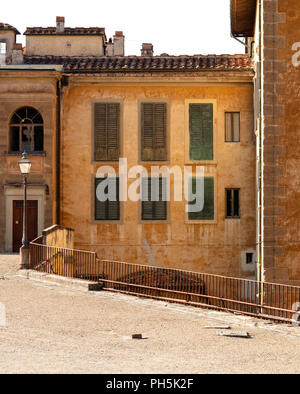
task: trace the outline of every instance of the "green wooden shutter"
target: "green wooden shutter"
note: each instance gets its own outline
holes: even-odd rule
[[[97,199],[96,192],[97,187],[105,178],[96,178],[95,181],[95,220],[120,220],[120,212],[119,189],[119,178],[109,178],[109,182],[111,182],[112,187],[116,188],[116,201],[108,200],[104,201],[100,201]]]
[[[154,202],[154,206],[155,220],[166,220],[167,218],[167,212],[166,191],[166,178],[159,178],[158,186],[159,188],[159,192],[158,194],[159,200]]]
[[[151,200],[151,178],[142,178],[142,220],[153,220],[153,204]]]
[[[155,131],[154,136],[154,160],[162,161],[167,159],[166,154],[166,104],[162,103],[154,104],[154,126]]]
[[[190,160],[213,160],[213,104],[189,104],[189,119],[190,147],[189,151],[190,153]]]
[[[120,118],[120,103],[111,103],[107,105],[107,154],[108,160],[119,160],[119,140]]]
[[[94,130],[95,159],[96,161],[115,160],[119,160],[119,156],[120,122],[120,103],[96,103],[94,112],[95,116],[94,121]]]
[[[204,203],[203,210],[199,212],[189,212],[188,214],[189,220],[214,220],[214,178],[212,177],[205,177],[204,180]],[[192,191],[195,195],[196,191],[196,186],[197,178],[192,178],[191,183],[188,187],[192,187]],[[195,201],[190,203],[191,205],[195,204]]]
[[[142,160],[147,161],[161,161],[166,160],[166,155],[167,151],[166,146],[166,103],[143,103],[141,108],[142,112],[142,123],[141,127],[142,137]]]
[[[166,220],[167,218],[166,186],[166,182],[165,178],[142,178],[142,220]]]
[[[106,201],[99,201],[96,194],[97,186],[105,179],[101,178],[96,178],[95,181],[95,220],[106,220]]]

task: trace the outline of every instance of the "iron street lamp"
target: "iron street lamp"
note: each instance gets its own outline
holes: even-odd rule
[[[27,158],[26,153],[25,151],[22,156],[22,159],[18,162],[20,169],[20,171],[24,178],[24,192],[23,215],[23,229],[22,246],[20,250],[21,265],[20,269],[25,269],[29,267],[29,244],[27,236],[27,214],[26,210],[27,200],[27,178],[30,172],[31,165],[31,161]]]

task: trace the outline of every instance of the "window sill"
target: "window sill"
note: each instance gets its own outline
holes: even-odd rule
[[[29,156],[46,156],[46,152],[44,151],[36,151],[34,152],[26,152],[26,155]],[[12,152],[8,152],[4,155],[9,156],[22,156],[23,152],[19,151],[10,151]]]
[[[122,220],[93,220],[92,219],[91,224],[98,225],[118,225],[123,224]]]
[[[195,224],[199,225],[199,224],[203,225],[216,224],[218,223],[216,219],[212,220],[187,220],[189,219],[185,220],[185,224]]]
[[[168,219],[162,220],[146,220],[140,219],[139,223],[143,225],[146,224],[146,225],[149,224],[153,225],[158,224],[163,224],[167,225],[171,223],[169,221]]]
[[[205,166],[209,165],[213,166],[217,166],[218,162],[215,160],[187,160],[186,159],[185,164],[193,165],[197,164],[198,165],[205,165]]]

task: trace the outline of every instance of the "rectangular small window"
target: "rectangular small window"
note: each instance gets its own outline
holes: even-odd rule
[[[0,55],[5,55],[7,50],[6,47],[6,42],[0,42]]]
[[[251,264],[253,263],[254,255],[253,253],[246,253],[246,264]]]
[[[238,112],[229,112],[225,113],[225,142],[240,142],[240,113]]]
[[[240,189],[226,189],[226,217],[229,218],[239,218],[240,216]]]
[[[167,148],[166,115],[167,110],[165,103],[141,103],[141,110],[141,156],[143,161],[163,161],[167,160]]]
[[[120,152],[120,103],[95,103],[94,108],[94,161],[115,161],[119,160]]]
[[[107,220],[109,221],[120,220],[120,212],[119,189],[119,178],[113,177],[106,178],[95,178],[95,220]]]
[[[142,178],[142,220],[167,220],[167,178],[157,177],[153,177],[151,178]]]
[[[213,160],[214,156],[213,149],[213,104],[190,104],[189,107],[189,155],[190,160]]]
[[[199,210],[195,212],[189,210],[188,217],[189,220],[214,220],[214,177],[204,177],[204,180],[202,177],[202,183],[200,178],[191,178],[189,185],[189,194],[194,193],[192,194],[198,196],[193,199],[195,200],[189,202],[189,209],[196,210],[197,198],[198,197],[198,203],[200,202]],[[200,203],[203,202],[203,204]]]

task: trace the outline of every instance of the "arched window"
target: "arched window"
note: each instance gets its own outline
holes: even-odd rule
[[[23,107],[15,112],[12,117],[10,123],[10,152],[21,152],[26,151],[27,153],[34,152],[43,152],[43,137],[44,132],[43,119],[39,112],[35,109],[31,107]]]

